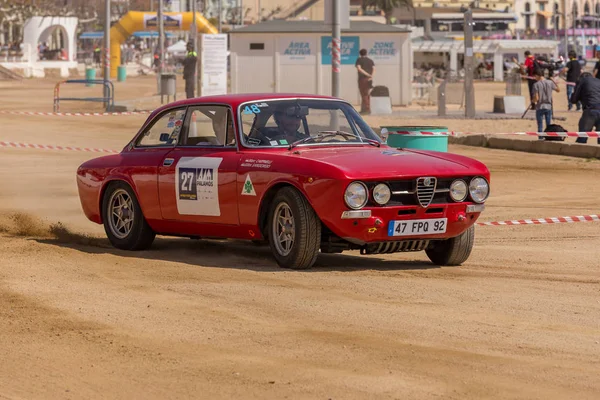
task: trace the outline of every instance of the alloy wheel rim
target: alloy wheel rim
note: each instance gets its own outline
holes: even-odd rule
[[[109,216],[109,227],[113,235],[120,239],[126,238],[131,232],[133,225],[135,213],[134,212],[133,200],[127,191],[123,189],[117,189],[110,197],[108,210]]]
[[[279,254],[283,256],[289,255],[292,250],[295,240],[295,223],[292,211],[287,203],[282,202],[275,209],[272,227],[272,232],[275,246]]]

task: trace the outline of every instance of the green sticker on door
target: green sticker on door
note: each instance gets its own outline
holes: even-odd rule
[[[243,195],[256,196],[256,195],[253,184],[250,178],[249,174],[247,174],[246,177],[242,192],[241,194]]]

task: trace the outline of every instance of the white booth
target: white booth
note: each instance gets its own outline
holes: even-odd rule
[[[230,31],[231,73],[231,89],[233,93],[271,92],[331,95],[331,28],[322,21],[294,21],[272,20]],[[412,92],[411,85],[413,64],[410,31],[371,21],[350,21],[350,29],[342,29],[340,91],[340,97],[354,104],[359,104],[360,100],[355,63],[359,55],[359,49],[366,48],[368,55],[375,63],[374,86],[384,86],[388,88],[392,106],[410,105]]]
[[[4,68],[22,70],[25,77],[44,77],[47,69],[59,70],[61,77],[68,77],[71,69],[77,69],[76,50],[76,30],[78,23],[78,17],[36,16],[27,20],[24,25],[22,49],[23,55],[17,60],[8,60],[0,63]],[[51,50],[48,54],[53,56],[40,60],[38,48],[39,43],[46,43]]]

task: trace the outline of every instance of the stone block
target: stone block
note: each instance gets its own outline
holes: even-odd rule
[[[472,146],[483,147],[487,147],[487,135],[467,135],[465,136],[449,136],[449,144],[454,144]]]
[[[514,146],[513,142],[514,140],[512,139],[500,137],[489,137],[487,141],[488,145],[489,148],[503,149],[514,150]]]
[[[572,143],[563,144],[561,154],[567,156],[585,158],[600,158],[600,147],[588,144]]]
[[[550,141],[540,140],[532,141],[532,146],[531,148],[533,152],[538,153],[545,154],[560,155],[561,153],[562,143]]]
[[[494,96],[494,106],[493,113],[517,114],[521,114],[525,111],[527,107],[525,103],[525,97],[521,96]]]
[[[532,148],[536,143],[536,142],[528,140],[523,140],[513,139],[511,145],[512,146],[511,150],[526,152],[533,152]]]

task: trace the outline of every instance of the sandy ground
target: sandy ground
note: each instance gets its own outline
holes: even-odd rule
[[[132,254],[110,248],[101,227],[84,219],[75,187],[75,168],[94,154],[0,148],[0,399],[89,398],[433,398],[478,399],[484,398],[595,399],[600,395],[600,223],[477,228],[475,248],[469,260],[460,268],[437,268],[420,253],[362,257],[355,253],[321,256],[313,270],[298,272],[278,269],[267,249],[240,242],[158,238],[152,250]],[[492,173],[492,193],[481,221],[598,213],[600,161],[451,145],[450,151],[485,161]],[[83,118],[32,117],[0,115],[0,140],[120,149],[144,120],[143,116]],[[19,84],[0,82],[0,109],[52,111],[52,81],[29,80]],[[395,123],[445,125],[454,130],[496,132],[528,130],[527,121],[402,120]],[[153,80],[140,78],[116,86],[120,101],[152,96]],[[478,85],[478,105],[491,111],[491,95],[502,93],[505,86],[491,83]],[[576,128],[579,113],[563,113]],[[381,124],[382,117],[367,117],[373,125]]]

